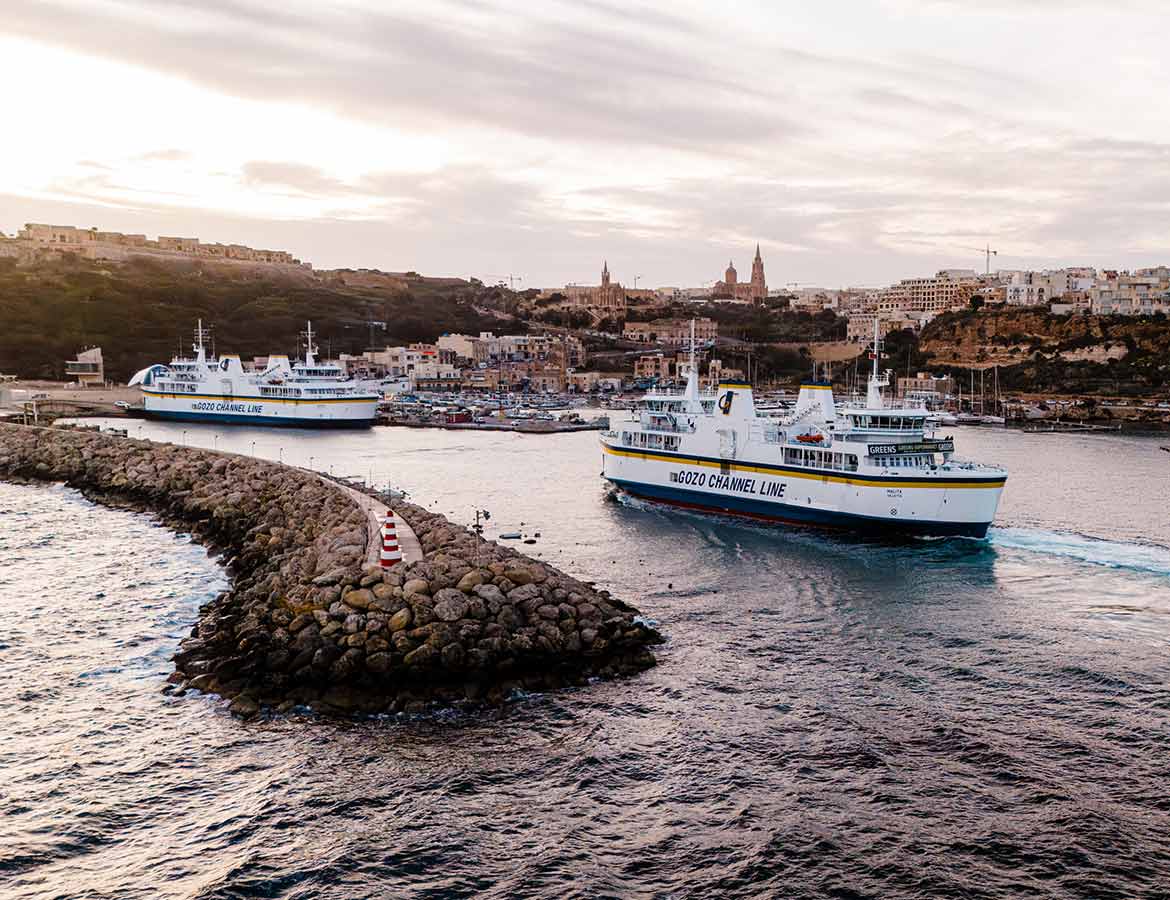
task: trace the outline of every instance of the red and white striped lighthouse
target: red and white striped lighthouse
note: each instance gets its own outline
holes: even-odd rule
[[[402,560],[402,554],[397,541],[394,513],[388,510],[382,529],[382,537],[383,543],[380,555],[380,565],[384,568],[390,568]]]

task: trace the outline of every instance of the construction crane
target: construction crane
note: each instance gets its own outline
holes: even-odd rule
[[[510,274],[499,276],[497,282],[498,286],[503,286],[506,278],[510,290],[515,291],[515,282],[524,280],[522,276]]]
[[[991,249],[988,243],[988,245],[982,248],[962,247],[960,249],[976,251],[985,254],[986,263],[985,274],[990,275],[990,258],[994,255],[998,256],[998,250]]]

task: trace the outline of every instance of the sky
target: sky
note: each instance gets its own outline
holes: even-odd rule
[[[11,235],[27,220],[288,249],[319,268],[366,267],[498,280],[512,275],[518,288],[597,282],[603,259],[626,286],[699,286],[720,278],[730,258],[745,279],[759,242],[770,285],[875,286],[945,268],[983,268],[986,244],[999,251],[993,269],[1088,265],[1128,268],[1170,262],[1170,56],[1164,49],[1165,0],[857,0],[726,2],[607,0],[500,2],[473,0],[299,2],[259,0],[5,0],[0,26],[0,103],[8,129],[0,133],[0,231]]]

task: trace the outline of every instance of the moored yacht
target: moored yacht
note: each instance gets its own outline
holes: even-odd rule
[[[875,322],[872,374],[864,402],[837,407],[830,384],[815,382],[802,384],[793,415],[781,419],[761,416],[755,406],[751,384],[723,381],[715,393],[700,393],[693,349],[686,388],[682,393],[654,392],[645,395],[631,419],[602,434],[603,476],[632,495],[686,507],[785,522],[880,533],[984,537],[994,517],[1007,475],[1003,468],[956,460],[953,439],[928,433],[924,406],[886,400],[882,393],[890,381],[879,371],[880,343]]]

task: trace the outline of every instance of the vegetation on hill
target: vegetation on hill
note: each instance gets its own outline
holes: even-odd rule
[[[773,301],[766,305],[716,303],[694,304],[673,304],[661,311],[655,311],[654,318],[680,318],[703,317],[710,318],[718,324],[720,336],[756,343],[802,343],[845,340],[847,321],[830,310],[815,313],[791,310],[778,302]]]
[[[64,378],[64,362],[86,346],[102,346],[108,379],[123,380],[147,364],[167,361],[181,347],[187,351],[197,318],[214,327],[216,349],[248,357],[278,352],[293,354],[306,321],[311,319],[323,353],[360,353],[370,342],[372,322],[386,324],[372,326],[375,347],[435,339],[441,332],[525,331],[525,325],[496,310],[503,304],[497,290],[472,283],[411,278],[383,283],[348,284],[344,278],[330,277],[318,281],[250,271],[243,273],[204,268],[197,263],[176,264],[140,259],[119,265],[70,259],[18,267],[14,260],[0,259],[0,372],[31,378]]]

